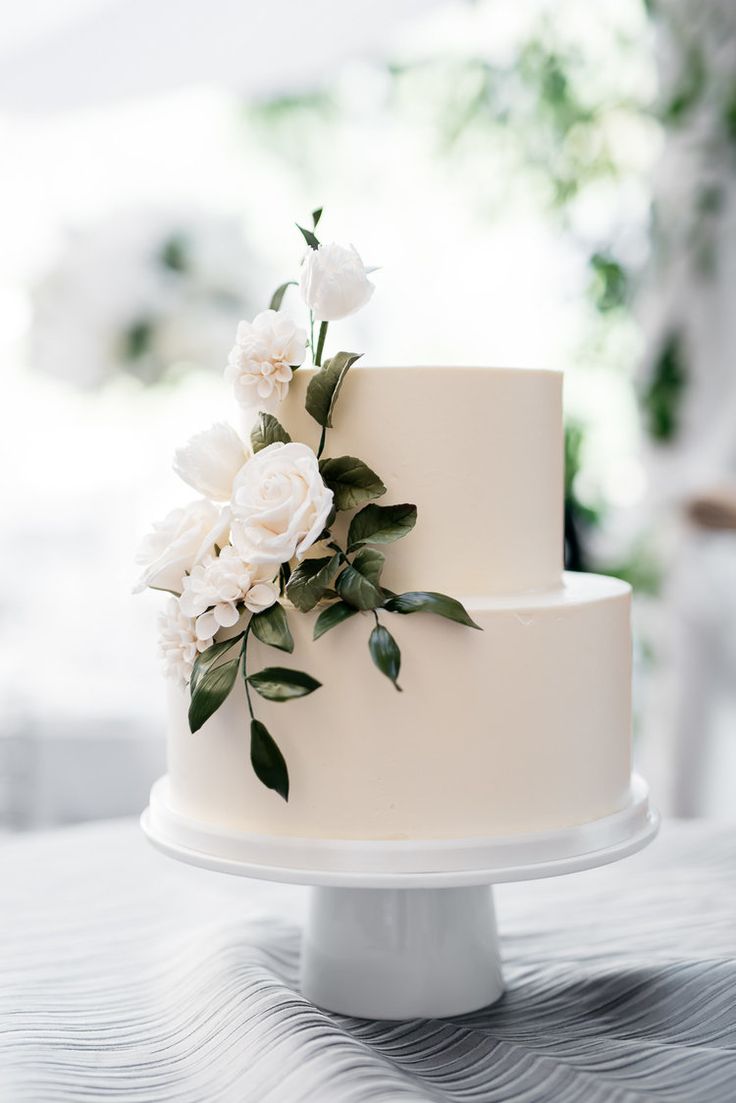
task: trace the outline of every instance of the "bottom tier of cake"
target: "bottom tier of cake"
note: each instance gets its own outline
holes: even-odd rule
[[[283,664],[307,671],[324,685],[309,697],[281,705],[255,697],[256,711],[280,746],[288,764],[291,788],[288,804],[258,782],[249,762],[249,716],[240,679],[224,704],[198,733],[191,734],[187,722],[188,692],[171,684],[169,730],[169,798],[173,811],[205,823],[253,833],[347,839],[459,838],[502,836],[566,827],[606,816],[624,805],[629,792],[631,765],[631,701],[630,588],[616,579],[567,573],[562,589],[537,594],[462,599],[483,634],[425,613],[382,616],[402,649],[401,694],[372,665],[367,647],[373,616],[360,614],[312,643],[314,615],[290,614],[296,650],[288,657],[253,640],[249,645],[249,669]]]

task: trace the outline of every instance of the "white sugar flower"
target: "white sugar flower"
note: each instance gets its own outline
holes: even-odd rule
[[[206,650],[211,645],[212,639],[199,639],[196,634],[194,619],[185,615],[181,610],[179,600],[172,596],[165,609],[159,616],[159,648],[163,659],[165,675],[175,679],[184,686],[190,679],[194,662],[198,654]]]
[[[226,380],[232,384],[236,399],[245,408],[274,412],[287,393],[292,376],[292,369],[302,364],[306,353],[306,331],[282,313],[269,309],[258,314],[251,323],[242,320],[237,328],[236,342],[230,353],[225,373]]]
[[[187,483],[206,497],[218,501],[230,500],[234,479],[250,454],[236,431],[227,423],[217,423],[210,428],[193,436],[186,445],[176,451],[173,465],[176,473]]]
[[[234,482],[232,504],[233,517],[232,540],[245,560],[251,563],[286,563],[295,555],[301,559],[322,532],[333,503],[333,495],[323,482],[315,453],[304,443],[291,442],[287,444],[274,443],[256,453],[240,471]]]
[[[367,278],[368,272],[354,246],[345,247],[335,243],[330,243],[315,249],[308,249],[303,263],[300,280],[300,288],[303,299],[318,321],[336,321],[355,313],[367,303],[373,294],[374,286]]]
[[[270,578],[270,580],[254,583],[251,588],[245,596],[244,603],[247,609],[254,613],[259,613],[272,606],[278,598],[279,594],[279,589],[274,579]]]
[[[133,592],[139,592],[148,587],[181,593],[183,576],[217,547],[226,542],[230,524],[230,512],[228,506],[220,509],[207,500],[199,499],[182,508],[174,509],[161,521],[154,524],[153,531],[146,536],[140,546],[135,561],[146,568]]]
[[[245,562],[233,546],[227,544],[217,557],[210,557],[205,562],[194,567],[190,575],[185,578],[180,604],[183,613],[196,619],[196,634],[198,639],[211,639],[220,628],[228,628],[236,624],[240,616],[237,604],[242,601],[251,612],[259,612],[273,604],[279,594],[273,580],[278,568],[273,564],[255,567]]]

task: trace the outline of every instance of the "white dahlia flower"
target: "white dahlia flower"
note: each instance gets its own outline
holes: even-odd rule
[[[251,323],[242,320],[237,328],[236,342],[230,353],[224,377],[232,384],[236,399],[243,408],[274,412],[287,393],[292,376],[292,369],[302,364],[306,353],[306,331],[282,313],[269,309],[258,314]]]
[[[212,643],[212,639],[201,639],[197,637],[194,619],[183,614],[178,598],[171,597],[164,611],[159,614],[159,646],[166,676],[174,679],[182,685],[189,683],[194,662],[198,654],[206,650]]]
[[[279,568],[273,564],[255,567],[244,561],[234,547],[226,545],[217,557],[211,557],[196,566],[185,579],[180,601],[182,612],[196,620],[196,635],[198,639],[211,639],[219,629],[235,626],[240,616],[237,604],[242,601],[251,612],[259,612],[271,606],[278,599],[278,589],[273,580]]]

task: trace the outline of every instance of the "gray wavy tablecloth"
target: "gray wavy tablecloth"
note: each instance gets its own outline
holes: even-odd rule
[[[0,843],[0,1100],[4,1103],[105,1101],[109,1103],[282,1103],[386,1103],[390,1101],[504,1101],[508,1103],[632,1103],[643,1100],[715,1103],[736,1100],[736,830],[700,825],[668,827],[649,850],[616,866],[548,881],[500,887],[497,896],[508,993],[494,1008],[452,1020],[376,1023],[328,1014],[307,1003],[296,989],[300,930],[307,890],[225,877],[181,866],[149,849],[134,823],[119,822],[68,829]]]

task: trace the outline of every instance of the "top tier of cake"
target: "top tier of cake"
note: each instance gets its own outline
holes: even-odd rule
[[[474,367],[378,368],[358,365],[350,370],[336,408],[334,428],[328,431],[324,456],[355,455],[372,467],[388,488],[382,503],[414,502],[418,508],[418,522],[412,533],[391,548],[385,575],[386,584],[396,591],[430,589],[456,595],[489,595],[556,588],[561,584],[563,544],[563,470],[562,375],[555,371]],[[299,368],[279,414],[293,438],[317,445],[320,429],[304,410],[305,391],[314,369]]]

